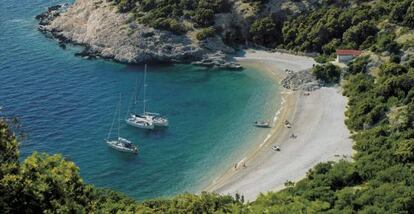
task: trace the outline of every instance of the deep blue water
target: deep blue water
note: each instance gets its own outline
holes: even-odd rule
[[[252,147],[255,140],[266,134],[266,130],[253,128],[251,124],[258,119],[271,118],[279,104],[278,98],[273,98],[279,87],[263,73],[248,68],[242,72],[214,71],[188,65],[161,66],[149,65],[148,85],[149,110],[166,114],[170,121],[170,128],[156,131],[139,130],[121,123],[121,135],[139,145],[141,152],[138,156],[112,151],[103,141],[111,124],[119,93],[123,93],[122,114],[126,114],[137,78],[141,81],[143,73],[143,66],[129,66],[101,60],[90,61],[74,56],[76,46],[63,50],[51,39],[46,38],[36,30],[37,23],[34,17],[49,6],[66,1],[36,0],[0,0],[0,106],[3,106],[5,114],[19,117],[23,131],[28,135],[20,147],[23,158],[35,151],[51,153],[60,153],[77,164],[85,181],[101,187],[108,187],[125,193],[138,199],[171,195],[186,191],[196,192],[213,179],[234,162],[242,157],[248,148]],[[265,100],[272,98],[271,102]]]

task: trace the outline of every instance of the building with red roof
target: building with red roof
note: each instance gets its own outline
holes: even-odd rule
[[[350,61],[356,57],[357,57],[363,53],[364,52],[359,50],[345,49],[339,50],[341,49],[337,50],[336,51],[337,56],[336,61],[340,63],[346,63]]]

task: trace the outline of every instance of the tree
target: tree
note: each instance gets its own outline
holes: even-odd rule
[[[201,9],[197,9],[195,12],[195,14],[193,17],[194,22],[196,23],[197,27],[208,27],[214,24],[214,11],[210,9],[206,9],[202,8]]]
[[[373,22],[367,21],[362,21],[362,22],[348,29],[343,35],[343,39],[345,43],[350,44],[351,49],[352,48],[359,48],[359,46],[365,42],[367,38],[371,37],[369,36],[374,36],[378,31]]]
[[[258,44],[268,46],[274,46],[274,45],[280,38],[280,34],[279,32],[280,30],[274,20],[270,17],[263,17],[265,18],[258,19],[255,21],[253,23],[250,27],[249,32],[252,40]]]
[[[8,123],[6,119],[0,117],[0,210],[7,212],[10,210],[9,201],[13,200],[14,195],[10,195],[10,192],[6,185],[9,183],[13,184],[14,182],[18,180],[19,166],[18,157],[19,159],[19,151],[18,144],[17,140],[15,136],[9,128]]]
[[[374,51],[382,52],[387,51],[390,53],[392,53],[399,54],[400,50],[400,48],[399,44],[394,41],[395,35],[392,33],[387,32],[383,32],[378,34],[376,39],[376,43],[374,47]]]
[[[215,34],[215,29],[212,27],[207,27],[209,28],[204,28],[196,34],[196,38],[201,41],[202,40],[203,40],[209,37],[213,37]]]
[[[316,65],[313,69],[312,71],[314,75],[315,75],[317,79],[321,80],[326,83],[330,84],[331,83],[338,83],[340,79],[341,73],[341,69],[338,67],[330,63],[323,65]]]
[[[404,25],[405,25],[411,28],[414,28],[414,2],[412,2],[407,10],[406,14],[404,18]]]

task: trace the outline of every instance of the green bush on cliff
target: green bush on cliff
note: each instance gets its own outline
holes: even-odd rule
[[[213,37],[215,34],[215,29],[212,27],[207,27],[209,28],[205,28],[198,32],[197,31],[196,38],[201,41],[209,37]]]
[[[174,19],[158,19],[154,21],[151,24],[152,27],[156,28],[170,31],[177,34],[182,34],[186,32],[187,30],[185,26]]]
[[[175,33],[183,33],[187,31],[183,24],[183,20],[194,22],[195,27],[208,27],[214,24],[214,14],[229,11],[230,7],[230,3],[226,0],[151,0],[112,0],[118,7],[119,11],[123,13],[130,12],[135,14],[139,22],[158,29],[162,29],[171,31]]]

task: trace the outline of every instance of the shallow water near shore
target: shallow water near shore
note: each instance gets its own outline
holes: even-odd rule
[[[113,151],[105,145],[104,140],[111,124],[119,93],[123,94],[122,107],[122,116],[126,115],[137,80],[142,85],[143,66],[124,65],[102,60],[87,60],[74,56],[75,47],[69,47],[65,50],[61,49],[56,42],[47,38],[37,31],[37,23],[34,17],[50,6],[68,1],[28,1],[2,0],[0,4],[0,23],[2,31],[0,35],[0,103],[7,115],[19,117],[22,127],[27,136],[21,146],[21,154],[24,159],[34,151],[61,154],[78,165],[85,182],[101,187],[111,188],[138,199],[168,196],[186,191],[197,192],[227,168],[240,159],[258,138],[263,138],[267,133],[267,129],[259,129],[252,126],[253,121],[263,119],[271,120],[279,105],[278,85],[263,72],[248,68],[242,72],[214,71],[189,65],[159,66],[149,65],[148,86],[149,110],[167,115],[170,121],[170,128],[153,131],[138,130],[121,122],[121,135],[139,145],[141,152],[138,156]]]

